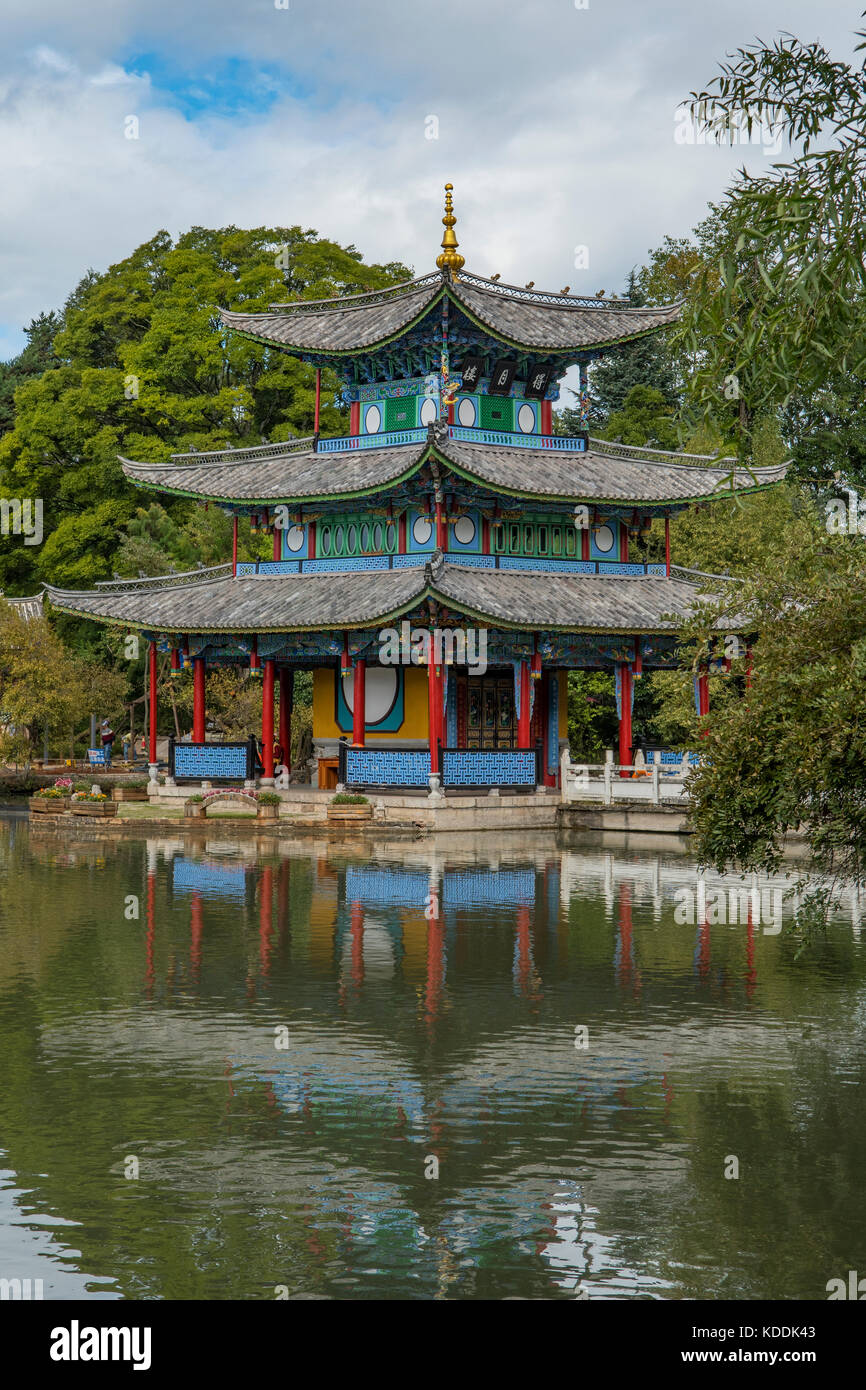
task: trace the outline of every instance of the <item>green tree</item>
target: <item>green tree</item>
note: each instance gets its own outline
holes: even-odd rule
[[[716,262],[705,261],[698,267],[680,342],[698,358],[691,389],[702,411],[718,418],[727,402],[743,457],[750,453],[752,422],[796,401],[800,407],[787,412],[791,442],[798,446],[825,429],[828,387],[844,412],[862,411],[866,374],[866,68],[834,59],[826,47],[787,35],[772,43],[740,48],[705,91],[692,93],[692,110],[705,130],[721,134],[764,122],[793,148],[793,157],[756,176],[742,170],[720,207]],[[814,466],[817,444],[807,451]]]
[[[125,528],[137,515],[137,495],[122,474],[117,455],[152,460],[165,459],[170,452],[258,443],[263,438],[278,440],[312,433],[315,369],[284,354],[224,332],[217,317],[220,306],[252,312],[289,299],[326,297],[382,287],[411,273],[402,265],[365,266],[355,247],[342,247],[300,227],[212,230],[195,227],[175,241],[163,231],[104,273],[88,272],[65,305],[53,349],[58,364],[22,380],[15,391],[14,425],[0,439],[0,495],[42,499],[47,540],[41,548],[7,545],[0,554],[0,585],[8,592],[31,592],[41,580],[86,586],[113,573]],[[338,400],[338,378],[324,371],[321,429],[338,433],[345,412]],[[196,506],[179,498],[165,505],[166,512],[182,527]]]

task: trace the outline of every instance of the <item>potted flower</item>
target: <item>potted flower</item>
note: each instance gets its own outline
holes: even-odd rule
[[[257,815],[259,819],[277,820],[281,798],[277,793],[270,791],[264,791],[257,794]]]
[[[362,795],[342,792],[335,795],[329,804],[327,810],[327,817],[329,821],[341,823],[354,822],[372,819],[372,806],[366,797]]]
[[[117,802],[108,799],[105,793],[90,791],[78,791],[73,794],[70,808],[73,814],[92,816],[97,816],[102,818],[113,817],[117,811]]]
[[[31,812],[57,814],[69,808],[69,794],[73,785],[68,781],[68,790],[55,783],[52,787],[44,787],[36,790],[28,801]]]
[[[197,819],[205,817],[205,808],[203,795],[199,793],[194,793],[184,801],[184,817]]]

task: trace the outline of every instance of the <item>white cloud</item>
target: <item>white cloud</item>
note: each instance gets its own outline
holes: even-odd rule
[[[620,290],[627,271],[667,234],[684,235],[720,194],[744,152],[674,144],[674,110],[692,88],[706,84],[726,50],[784,28],[815,38],[814,8],[804,0],[731,0],[725,7],[695,7],[693,0],[675,0],[663,7],[627,0],[578,11],[566,0],[504,6],[500,0],[440,0],[434,7],[388,0],[291,0],[290,11],[278,11],[261,0],[212,0],[205,6],[153,0],[146,9],[97,0],[70,7],[66,0],[4,0],[6,44],[0,59],[0,186],[4,191],[0,260],[0,325],[22,325],[41,310],[59,306],[88,266],[104,268],[164,227],[175,233],[191,225],[301,224],[359,247],[370,260],[403,259],[421,273],[432,266],[441,236],[442,184],[454,182],[459,237],[469,268],[555,289]],[[293,83],[262,119],[209,116],[191,122],[124,54],[149,51],[164,54],[206,93],[227,57],[252,63],[250,83],[268,91],[276,64],[290,72]],[[848,54],[854,12],[834,5],[821,11],[822,38]],[[590,246],[590,270],[574,269],[574,247]],[[124,120],[139,116],[139,140],[125,139]],[[425,139],[425,117],[438,116],[439,139]]]

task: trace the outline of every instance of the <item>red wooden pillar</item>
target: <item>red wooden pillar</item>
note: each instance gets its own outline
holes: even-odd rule
[[[232,545],[232,569],[233,577],[237,575],[238,553],[238,518],[236,513],[233,518]]]
[[[440,681],[437,676],[433,632],[429,633],[428,659],[428,725],[431,774],[438,774],[440,769],[438,744],[441,736],[441,696]]]
[[[620,521],[620,560],[626,563],[629,559],[629,536],[627,524]]]
[[[702,717],[708,715],[709,711],[709,695],[708,670],[704,668],[698,678],[699,714]]]
[[[358,436],[360,432],[360,402],[355,402],[350,404],[350,436]]]
[[[157,660],[156,643],[154,639],[149,645],[149,764],[154,767],[157,763]]]
[[[519,680],[520,698],[520,709],[518,723],[518,748],[527,749],[531,746],[530,737],[530,667],[528,661],[521,661],[520,666]]]
[[[263,676],[262,733],[262,745],[263,780],[272,782],[274,777],[274,760],[273,755],[274,731],[275,659],[267,658],[264,664]]]
[[[623,766],[629,766],[632,761],[632,716],[631,707],[632,685],[632,674],[630,666],[624,664],[620,667],[621,675],[621,711],[619,723],[619,763]]]
[[[366,663],[365,659],[360,659],[355,662],[353,677],[353,747],[365,747],[366,718],[365,713],[365,685]]]
[[[294,668],[283,667],[280,672],[279,721],[279,741],[282,751],[284,764],[288,770],[291,766],[291,727],[293,707]]]
[[[318,435],[320,426],[321,383],[321,368],[316,368],[315,400],[314,427],[314,434]]]
[[[589,527],[583,527],[580,532],[581,542],[581,557],[582,561],[590,561],[590,532]]]
[[[444,518],[442,504],[441,500],[437,500],[435,504],[436,540],[437,548],[443,552],[447,551],[448,547],[447,534],[447,524]]]
[[[274,561],[279,561],[282,557],[282,529],[275,524],[273,528],[273,546],[272,557]]]
[[[193,693],[194,697],[193,714],[193,743],[205,743],[205,676],[206,672],[204,656],[196,656],[193,661],[194,673],[194,686]]]
[[[666,576],[670,578],[671,561],[670,538],[670,518],[667,514],[665,517],[665,558]]]
[[[541,401],[540,416],[540,434],[548,436],[552,435],[552,401],[548,400]]]

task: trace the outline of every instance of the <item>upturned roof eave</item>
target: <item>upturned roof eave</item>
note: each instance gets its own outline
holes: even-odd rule
[[[118,456],[125,476],[137,487],[176,496],[209,501],[222,505],[246,508],[285,505],[309,506],[374,497],[382,494],[410,480],[431,457],[459,477],[485,489],[517,500],[560,501],[568,505],[582,504],[606,507],[633,507],[663,511],[682,510],[694,504],[761,492],[784,481],[787,465],[759,470],[748,470],[756,480],[749,485],[726,485],[725,480],[734,470],[715,467],[704,470],[724,475],[711,490],[672,497],[616,497],[597,493],[552,491],[514,487],[491,479],[464,463],[459,463],[450,456],[445,445],[424,443],[412,463],[387,478],[363,488],[293,494],[282,491],[267,495],[242,497],[214,486],[213,490],[175,486],[161,478],[158,482],[149,481],[146,474],[151,471],[167,472],[173,465],[141,463]],[[637,458],[631,459],[610,455],[610,463],[634,462],[650,470],[657,468],[675,468],[683,472],[699,470],[699,466]],[[213,468],[217,477],[222,470],[244,465],[244,459],[234,459],[229,463],[194,465],[188,467]],[[543,450],[547,460],[559,451]],[[312,453],[297,458],[312,459],[318,456]],[[562,451],[564,458],[581,458]],[[174,465],[180,473],[185,466]]]
[[[525,621],[495,613],[483,605],[459,598],[439,582],[444,576],[459,577],[462,566],[441,560],[438,565],[418,567],[419,583],[405,599],[360,620],[341,619],[337,626],[354,631],[374,630],[405,616],[430,599],[486,626],[514,632],[550,631],[563,634],[674,635],[687,617],[685,610],[678,621],[664,621],[676,606],[692,611],[702,598],[698,584],[674,580],[675,593],[670,590],[671,581],[663,576],[641,576],[641,585],[664,586],[665,598],[673,601],[670,609],[662,609],[654,621],[573,622],[551,621],[536,616]],[[150,616],[136,617],[126,613],[96,613],[77,600],[93,600],[96,591],[65,590],[47,584],[44,591],[53,609],[110,626],[141,632],[247,635],[251,632],[296,635],[333,630],[333,625],[318,620],[310,623],[236,622],[222,615],[211,622],[174,623]],[[227,576],[182,586],[168,585],[174,595],[203,587],[289,583],[298,584],[299,576],[271,576],[267,581],[255,576]],[[606,584],[628,583],[630,579],[619,576],[572,576],[575,580],[602,580]],[[546,590],[551,576],[542,571],[519,572],[524,579],[537,580]],[[130,590],[97,596],[104,600],[129,598]],[[328,575],[302,576],[300,582],[319,584]],[[387,573],[406,575],[407,571],[391,571]],[[357,579],[374,577],[358,574]],[[154,597],[153,589],[146,597]]]
[[[394,331],[364,343],[348,347],[313,345],[281,339],[237,322],[226,322],[226,314],[233,319],[271,317],[276,321],[294,317],[301,319],[307,314],[363,312],[376,306],[369,303],[351,304],[350,297],[328,301],[299,301],[297,307],[292,309],[257,311],[248,315],[241,311],[220,307],[218,311],[224,327],[265,345],[324,364],[331,360],[340,360],[374,353],[389,346],[421,323],[445,297],[465,315],[473,325],[506,347],[522,352],[577,359],[583,354],[637,340],[649,334],[658,332],[676,322],[682,311],[682,302],[652,310],[605,300],[605,312],[615,312],[620,315],[648,316],[652,312],[665,317],[662,321],[641,326],[637,324],[633,331],[608,335],[570,343],[553,344],[521,338],[507,332],[470,307],[459,293],[460,279],[455,283],[445,281],[433,291],[421,308]],[[515,292],[512,302],[550,310],[554,314],[564,312],[593,312],[587,304],[571,302],[570,297],[552,296],[542,302],[521,298],[517,287],[506,286]],[[408,283],[403,292],[408,297],[423,279]],[[499,289],[491,282],[487,282],[492,288],[480,292],[488,294]],[[395,294],[392,304],[400,299]]]

